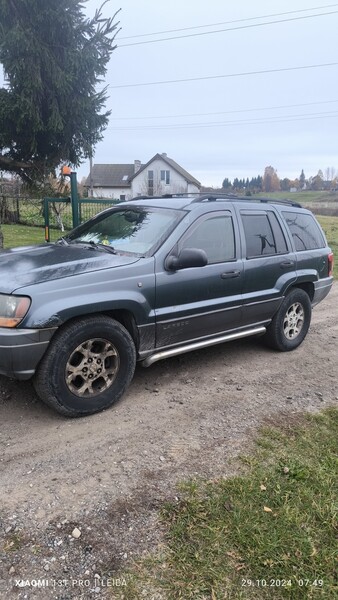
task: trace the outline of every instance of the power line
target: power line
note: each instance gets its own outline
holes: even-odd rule
[[[246,72],[234,73],[221,75],[207,76],[171,80],[167,80],[154,82],[134,83],[130,84],[112,85],[106,86],[109,88],[114,89],[149,86],[188,82],[206,80],[229,78],[275,73],[288,72],[310,69],[330,67],[338,65],[337,61],[332,63],[326,63],[311,65],[306,65],[294,67],[281,68],[275,69],[261,70]]]
[[[158,43],[158,42],[189,38],[193,37],[202,36],[225,32],[231,31],[244,30],[250,28],[254,28],[276,24],[307,19],[336,14],[338,11],[332,11],[330,12],[321,13],[314,15],[307,15],[285,19],[280,20],[270,21],[266,23],[259,23],[228,28],[210,31],[207,32],[193,33],[180,36],[174,36],[153,40],[149,40],[137,42],[133,42],[125,44],[118,44],[118,48],[148,44]]]
[[[188,129],[203,128],[222,127],[257,124],[259,125],[307,120],[322,118],[334,118],[338,117],[338,111],[331,111],[327,112],[311,113],[306,115],[298,114],[276,117],[261,118],[220,122],[219,121],[206,123],[173,124],[171,125],[155,125],[151,126],[143,125],[128,127],[109,127],[108,130],[113,131],[136,131],[170,129]]]
[[[224,111],[211,112],[193,113],[187,113],[172,115],[144,116],[138,117],[134,116],[128,117],[110,117],[110,121],[115,120],[125,120],[129,121],[134,120],[145,120],[166,119],[187,117],[208,116],[228,114],[242,113],[249,112],[268,111],[289,108],[294,108],[317,105],[320,104],[328,104],[337,103],[338,100],[324,100],[315,102],[273,106],[267,107],[263,107],[244,109],[240,109]]]
[[[176,29],[166,30],[161,31],[135,35],[129,36],[125,36],[118,38],[122,40],[139,38],[153,35],[160,35],[169,33],[173,33],[211,27],[224,25],[261,19],[282,16],[312,11],[313,10],[320,10],[328,8],[332,8],[338,6],[336,2],[335,4],[324,5],[305,9],[302,9],[284,12],[258,16],[215,23],[204,25],[195,26]]]

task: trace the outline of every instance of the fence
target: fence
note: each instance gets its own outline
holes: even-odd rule
[[[39,226],[43,226],[44,222],[43,209],[43,200],[39,199],[31,199],[16,197],[11,197],[2,195],[4,196],[0,196],[0,222],[4,224],[19,224]]]
[[[60,237],[60,230],[63,232],[72,228],[73,220],[73,211],[71,206],[71,202],[69,198],[65,199],[44,198],[44,214],[45,240],[49,242],[53,239]],[[83,199],[77,198],[75,209],[77,224],[80,224],[105,209],[120,202],[119,200],[110,199]],[[56,230],[58,230],[58,234],[54,235]]]
[[[55,240],[62,235],[62,232],[72,229],[72,212],[70,198],[56,198],[48,199],[48,214],[46,214],[45,200],[20,197],[16,197],[0,196],[0,223],[7,224],[19,224],[44,228],[48,226],[48,241]],[[119,200],[113,199],[82,199],[78,198],[79,218],[80,223],[90,218],[105,209],[119,202]]]

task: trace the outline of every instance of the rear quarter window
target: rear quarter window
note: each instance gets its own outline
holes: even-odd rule
[[[320,227],[314,217],[310,214],[285,211],[281,211],[284,217],[290,231],[297,251],[309,250],[323,248],[326,246],[326,241]]]

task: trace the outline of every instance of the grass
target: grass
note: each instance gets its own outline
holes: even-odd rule
[[[335,258],[334,275],[336,279],[338,276],[338,217],[333,217],[317,215],[316,217],[321,225],[324,231],[328,241],[328,244],[331,248],[334,254]]]
[[[32,227],[21,225],[1,225],[4,237],[4,247],[9,248],[18,246],[22,246],[39,244],[44,242],[44,229],[37,227]]]
[[[306,190],[304,191],[299,191],[294,193],[290,192],[280,192],[267,193],[263,192],[257,194],[258,196],[285,200],[286,199],[305,204],[313,202],[338,202],[338,192],[322,191],[310,191]]]
[[[8,248],[31,245],[42,244],[45,242],[45,231],[44,227],[28,226],[19,224],[11,225],[6,225],[2,224],[1,227],[4,237],[4,248]],[[49,230],[50,234],[50,241],[55,241],[64,235],[67,235],[67,231],[63,232],[58,228],[50,228]]]
[[[135,564],[128,578],[128,587],[123,590],[124,600],[137,600],[142,597],[193,600],[254,599],[263,600],[271,598],[297,600],[320,598],[330,600],[338,594],[336,565],[337,553],[337,456],[338,410],[330,409],[320,415],[304,417],[302,424],[265,429],[258,440],[256,453],[246,460],[250,470],[245,476],[209,482],[196,480],[183,485],[179,502],[166,504],[162,512],[162,518],[167,529],[165,544],[160,555],[148,557]]]

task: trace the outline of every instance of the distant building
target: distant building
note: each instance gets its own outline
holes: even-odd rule
[[[187,193],[195,193],[200,191],[201,183],[166,154],[157,154],[145,164],[136,159],[133,164],[94,164],[92,170],[85,183],[89,196],[100,198],[113,198],[123,200],[128,200],[134,197],[145,195],[151,196],[156,195]]]

